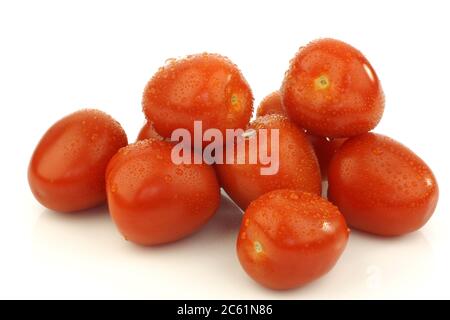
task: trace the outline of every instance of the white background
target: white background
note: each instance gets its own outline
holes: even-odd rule
[[[335,298],[450,298],[450,245],[448,125],[450,83],[449,6],[447,1],[375,1],[371,2],[355,1],[160,1],[0,1],[0,90],[1,134],[0,283],[0,298],[260,298],[300,299]],[[82,215],[67,215],[50,212],[37,203],[29,190],[26,176],[28,161],[37,142],[50,125],[63,116],[83,107],[96,107],[108,112],[122,123],[132,141],[144,121],[141,111],[141,95],[147,80],[167,58],[205,51],[216,52],[229,56],[241,69],[252,87],[257,103],[267,94],[278,88],[289,62],[299,47],[318,37],[334,37],[350,43],[365,53],[379,75],[386,94],[386,109],[382,121],[375,131],[386,134],[406,144],[422,157],[434,171],[440,185],[440,199],[437,210],[428,224],[418,232],[400,238],[384,239],[353,232],[347,249],[336,266],[328,275],[305,287],[287,292],[275,292],[259,287],[242,271],[235,254],[235,239],[240,221],[240,212],[226,198],[216,217],[200,232],[184,241],[155,248],[142,248],[124,241],[114,227],[104,207]]]

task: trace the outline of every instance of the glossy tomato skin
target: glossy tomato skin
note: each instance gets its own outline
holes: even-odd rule
[[[334,39],[321,39],[312,42],[301,48],[293,59],[287,72],[281,89],[284,106],[290,118],[300,126],[315,135],[327,137],[349,137],[367,132],[374,128],[381,119],[384,109],[384,95],[378,78],[373,68],[361,52],[345,43]]]
[[[281,95],[279,91],[276,91],[266,96],[261,102],[257,109],[257,114],[256,112],[257,117],[263,116],[271,114],[279,114],[287,117],[287,113],[282,103],[282,99]]]
[[[163,140],[163,139],[159,134],[154,127],[153,123],[150,121],[146,121],[146,122],[139,132],[137,140],[138,141],[149,139]]]
[[[225,129],[244,128],[249,122],[253,109],[253,97],[250,87],[237,67],[228,58],[215,54],[204,53],[189,56],[183,59],[172,60],[158,71],[148,83],[145,89],[143,97],[143,110],[149,120],[153,121],[156,131],[164,137],[169,139],[173,130],[180,128],[188,129],[192,134],[195,120],[202,121],[203,131],[213,127],[225,133]]]
[[[41,204],[49,209],[62,212],[72,212],[94,207],[101,204],[106,200],[105,183],[104,177],[107,164],[113,155],[122,147],[127,145],[127,137],[120,124],[108,115],[98,110],[86,109],[74,113],[63,118],[50,127],[41,139],[33,153],[28,170],[28,179],[31,190],[36,198]]]
[[[342,145],[347,139],[345,138],[329,138],[313,135],[307,132],[307,136],[313,147],[319,163],[321,172],[322,180],[327,180],[327,175],[329,164],[333,156]]]
[[[245,139],[245,161],[239,163],[236,145],[234,153],[230,152],[230,146],[226,149],[225,163],[216,165],[216,169],[222,186],[227,193],[240,208],[245,210],[250,203],[263,194],[273,190],[285,188],[293,188],[317,194],[321,194],[321,179],[319,166],[312,147],[303,131],[299,129],[285,117],[275,114],[256,118],[247,128],[247,132],[253,131],[257,138],[261,129],[269,130],[268,143],[263,145],[258,151],[263,154],[271,154],[271,129],[279,129],[279,150],[278,173],[271,175],[261,175],[261,168],[269,166],[259,162],[251,164],[249,156],[250,142]]]
[[[118,122],[108,115],[98,110],[86,109],[74,113],[63,118],[50,127],[39,142],[32,156],[28,169],[28,180],[31,190],[36,198],[41,204],[49,209],[62,212],[72,212],[90,208],[101,204],[106,200],[105,183],[105,170],[110,159],[120,148],[127,145],[127,136]]]
[[[344,217],[334,205],[319,196],[297,190],[282,189],[270,192],[253,201],[245,212],[237,242],[237,254],[243,268],[255,281],[269,288],[276,289],[291,289],[305,284],[327,273],[336,263],[346,246],[349,234]]]
[[[106,176],[106,184],[110,213],[116,225],[124,237],[131,242],[143,245],[155,245],[175,241],[185,237],[196,231],[208,221],[217,210],[220,200],[220,191],[217,179],[213,168],[205,164],[174,164],[171,160],[172,144],[166,141],[147,139],[128,146],[120,150],[113,158],[108,166]]]
[[[382,236],[396,236],[414,231],[422,227],[432,215],[437,204],[438,196],[438,185],[432,172],[425,162],[405,146],[388,137],[373,132],[348,139],[331,160],[329,171],[329,183],[328,196],[331,201],[338,206],[351,227]]]

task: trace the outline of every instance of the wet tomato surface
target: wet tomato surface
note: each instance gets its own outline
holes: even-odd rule
[[[321,181],[319,165],[313,149],[304,132],[285,117],[275,114],[256,118],[247,128],[243,142],[245,146],[245,157],[239,155],[237,146],[231,146],[235,152],[230,152],[228,145],[225,164],[215,165],[222,187],[243,210],[254,200],[263,194],[270,191],[283,188],[293,188],[317,194],[321,194]],[[261,169],[270,166],[279,168],[272,174],[262,174]],[[258,139],[258,152],[250,152],[251,139]],[[271,164],[263,164],[259,155],[271,155]],[[267,133],[266,143],[259,144],[260,133],[265,129]],[[278,130],[278,140],[273,146],[271,139],[273,134],[272,129]],[[251,161],[250,154],[258,158],[256,162]],[[275,146],[279,146],[276,150],[271,148]],[[273,156],[277,154],[278,158]]]
[[[156,131],[166,138],[170,137],[173,131],[180,128],[187,129],[193,134],[194,121],[202,121],[203,129],[215,128],[225,133],[225,129],[244,128],[249,122],[253,109],[253,95],[247,82],[235,64],[225,57],[215,54],[204,53],[189,56],[182,59],[173,59],[158,71],[148,83],[145,89],[143,97],[143,110],[149,120],[153,121]]]
[[[287,116],[287,114],[284,107],[282,103],[282,99],[281,95],[279,91],[275,91],[264,98],[261,102],[257,109],[257,114],[256,112],[257,117],[258,117],[270,114],[278,114],[282,115]]]
[[[292,61],[289,69],[286,74],[281,91],[284,106],[290,119],[309,132],[315,135],[327,137],[349,137],[367,132],[374,128],[381,119],[384,109],[384,95],[378,78],[371,65],[361,52],[345,43],[334,39],[321,39],[312,42],[301,48]]]
[[[328,195],[330,200],[339,207],[351,227],[375,234],[386,236],[392,236],[404,234],[418,229],[426,223],[433,213],[438,199],[438,187],[435,177],[427,164],[409,149],[393,139],[379,134],[368,133],[350,139],[343,144],[331,161],[328,173],[329,184]]]
[[[319,196],[297,190],[282,189],[270,192],[253,201],[245,212],[237,243],[237,251],[240,262],[245,271],[256,281],[265,286],[274,289],[288,289],[297,287],[309,282],[327,273],[336,263],[345,248],[349,236],[349,232],[344,217],[334,205]]]
[[[172,144],[165,141],[147,139],[121,149],[112,159],[107,168],[106,183],[108,202],[110,213],[119,230],[126,239],[135,243],[145,245],[155,245],[175,241],[187,236],[198,230],[202,226],[213,216],[219,206],[220,198],[220,188],[214,170],[211,166],[204,164],[174,164],[171,159]]]

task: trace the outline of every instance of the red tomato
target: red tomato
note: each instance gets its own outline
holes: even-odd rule
[[[307,136],[313,147],[319,163],[322,177],[323,181],[327,179],[327,173],[329,164],[333,156],[336,152],[346,140],[346,138],[329,138],[317,136],[311,134],[307,132]]]
[[[292,188],[319,194],[321,193],[321,182],[320,171],[314,151],[305,134],[286,118],[279,115],[273,114],[258,118],[248,126],[247,132],[253,131],[254,135],[245,140],[245,158],[242,164],[238,162],[238,147],[234,145],[235,151],[233,155],[230,149],[234,146],[228,146],[226,153],[226,163],[216,165],[217,172],[222,186],[231,198],[244,210],[254,200],[263,194],[273,190],[285,188]],[[279,151],[278,172],[273,175],[261,175],[261,168],[269,165],[263,165],[258,159],[257,163],[252,164],[249,155],[250,144],[248,139],[258,137],[260,129],[279,129]],[[271,155],[271,135],[269,130],[268,142],[257,151]]]
[[[164,137],[169,138],[173,130],[180,128],[188,129],[193,134],[194,119],[202,121],[203,129],[216,128],[225,133],[225,129],[244,128],[249,122],[253,109],[253,96],[248,84],[239,70],[230,60],[219,55],[204,53],[190,56],[179,60],[173,60],[159,70],[148,83],[145,89],[143,99],[143,110],[149,120],[153,121],[156,131]]]
[[[37,200],[44,206],[55,211],[68,212],[78,211],[99,205],[106,200],[105,183],[104,177],[107,164],[113,155],[122,147],[127,145],[127,137],[120,124],[107,114],[97,110],[81,110],[66,117],[55,123],[44,135],[37,146],[32,156],[28,171],[28,178],[30,187]]]
[[[175,165],[171,160],[172,143],[164,141],[148,139],[136,143],[122,149],[115,155],[107,167],[106,182],[109,208],[111,215],[119,230],[127,240],[144,245],[153,245],[165,243],[177,240],[187,236],[196,231],[212,217],[218,207],[220,199],[220,190],[213,167],[203,164],[185,164]]]
[[[288,289],[300,286],[325,274],[334,266],[345,248],[349,236],[349,232],[344,218],[336,207],[326,200],[314,194],[293,190],[284,189],[270,192],[253,201],[245,212],[237,242],[237,251],[240,262],[245,271],[256,281],[265,286],[274,289]]]
[[[301,48],[292,61],[283,83],[281,91],[284,105],[290,118],[300,126],[315,135],[329,137],[348,137],[368,132],[376,126],[382,117],[384,106],[384,95],[376,73],[366,58],[358,50],[343,42],[331,39],[321,39],[312,42],[306,46]]]
[[[261,102],[257,109],[257,114],[256,112],[257,117],[258,117],[270,114],[278,114],[282,115],[287,116],[287,114],[284,107],[282,103],[282,99],[281,95],[279,91],[275,91],[264,98]]]
[[[351,227],[379,235],[388,236],[400,235],[417,230],[425,224],[431,216],[437,204],[438,196],[438,185],[432,172],[425,162],[403,145],[385,136],[372,133],[368,133],[350,139],[340,148],[331,161],[328,174],[329,184],[328,195],[330,200],[338,206]]]
[[[146,121],[145,125],[142,127],[138,135],[137,141],[145,140],[150,138],[158,140],[163,140],[163,139],[155,129],[153,123],[150,121]]]

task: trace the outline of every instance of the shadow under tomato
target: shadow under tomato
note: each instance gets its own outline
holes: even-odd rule
[[[236,258],[235,245],[243,212],[226,196],[222,194],[220,207],[215,215],[201,230],[187,238],[166,245],[147,247],[139,246],[124,240],[109,217],[106,205],[81,214],[61,214],[45,210],[40,214],[33,228],[33,257],[39,268],[47,270],[46,274],[52,274],[61,278],[64,284],[65,277],[78,277],[87,287],[101,283],[119,288],[121,292],[156,298],[167,297],[190,298],[190,292],[164,292],[164,289],[152,290],[148,288],[172,288],[180,286],[192,287],[196,285],[207,286],[209,291],[229,287],[229,291],[234,288],[236,280],[244,275]]]
[[[206,233],[203,236],[214,238],[215,236],[219,240],[225,235],[237,235],[242,219],[243,213],[241,210],[226,194],[222,193],[220,206],[214,217],[210,220],[203,230],[201,230],[198,236],[202,236],[202,233]]]
[[[109,216],[108,207],[106,203],[105,203],[89,209],[88,209],[71,212],[60,212],[48,209],[44,209],[41,215],[46,215],[57,216],[57,219],[78,220],[93,219],[100,215],[105,215]]]
[[[110,238],[110,233],[116,232],[115,228],[109,216],[107,204],[94,208],[78,212],[70,213],[62,213],[44,209],[37,219],[33,229],[33,252],[38,255],[41,254],[61,255],[61,259],[72,254],[73,255],[83,254],[87,259],[103,255],[100,244],[106,244]]]
[[[238,232],[242,217],[242,211],[222,192],[220,206],[214,216],[201,229],[189,236],[174,242],[155,246],[140,246],[127,241],[121,236],[110,218],[107,205],[103,205],[92,209],[71,213],[61,213],[46,209],[43,210],[36,222],[33,231],[34,247],[44,244],[45,248],[54,250],[66,253],[77,247],[77,251],[81,253],[82,248],[89,248],[89,251],[95,250],[96,244],[105,242],[109,244],[112,242],[118,242],[118,238],[122,243],[117,247],[128,246],[130,250],[135,250],[147,252],[151,251],[153,252],[166,250],[173,251],[173,250],[186,249],[192,244],[210,246],[219,243],[228,237],[236,237]]]

